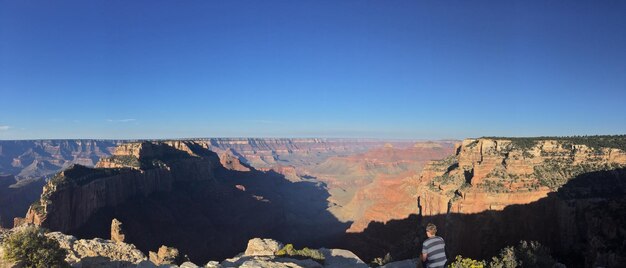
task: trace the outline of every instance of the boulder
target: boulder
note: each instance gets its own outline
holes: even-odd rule
[[[151,251],[149,253],[149,258],[153,263],[157,265],[170,264],[176,264],[182,262],[182,257],[177,248],[169,247],[162,245],[156,253]]]
[[[254,238],[254,239],[249,240],[244,256],[273,256],[277,251],[281,249],[283,245],[279,242],[271,239]]]

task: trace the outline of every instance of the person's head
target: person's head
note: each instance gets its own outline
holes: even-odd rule
[[[432,223],[428,223],[426,227],[426,231],[427,237],[431,237],[436,235],[437,229],[436,225],[435,225]]]

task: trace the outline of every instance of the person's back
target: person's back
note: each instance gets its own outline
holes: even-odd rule
[[[429,223],[426,229],[428,238],[423,242],[422,249],[422,261],[424,261],[426,268],[440,268],[445,266],[447,259],[445,253],[445,243],[442,237],[436,236],[436,225]]]

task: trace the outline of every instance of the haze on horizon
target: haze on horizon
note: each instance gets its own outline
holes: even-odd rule
[[[167,1],[3,1],[0,5],[0,139],[83,138],[126,139],[205,137],[338,137],[401,139],[439,139],[487,136],[528,136],[626,134],[626,5],[624,1],[395,1],[189,1],[184,3]]]

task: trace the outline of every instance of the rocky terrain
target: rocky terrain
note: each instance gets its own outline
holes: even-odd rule
[[[456,154],[446,159],[429,163],[419,176],[409,179],[415,192],[418,213],[401,220],[370,223],[362,233],[352,234],[345,240],[364,261],[390,253],[394,259],[409,258],[419,253],[419,242],[425,238],[422,230],[415,227],[431,222],[436,223],[447,243],[447,247],[451,256],[460,254],[479,259],[495,255],[499,249],[522,240],[536,240],[551,248],[559,261],[571,267],[616,267],[626,262],[626,249],[622,242],[626,236],[623,226],[626,222],[626,161],[624,149],[621,145],[626,137],[593,137],[586,139],[557,139],[541,138],[524,140],[483,138],[466,140],[456,148]]]
[[[347,250],[321,248],[310,251],[319,252],[321,259],[316,259],[299,256],[284,255],[279,252],[286,246],[281,242],[270,239],[254,238],[248,241],[244,251],[233,257],[221,261],[209,261],[204,264],[197,265],[187,259],[178,249],[165,246],[160,247],[158,252],[151,252],[147,255],[138,249],[134,245],[119,241],[98,238],[90,239],[77,239],[76,237],[58,232],[50,232],[45,235],[57,241],[61,247],[67,251],[66,261],[73,267],[108,267],[129,268],[133,267],[150,268],[157,267],[180,268],[191,268],[204,267],[209,268],[244,267],[311,268],[364,268],[369,267],[353,253]],[[18,227],[11,230],[0,230],[0,242],[11,233],[18,231],[22,228]],[[18,268],[18,264],[0,259],[0,267],[7,268]],[[2,255],[2,248],[0,248],[0,255]]]

